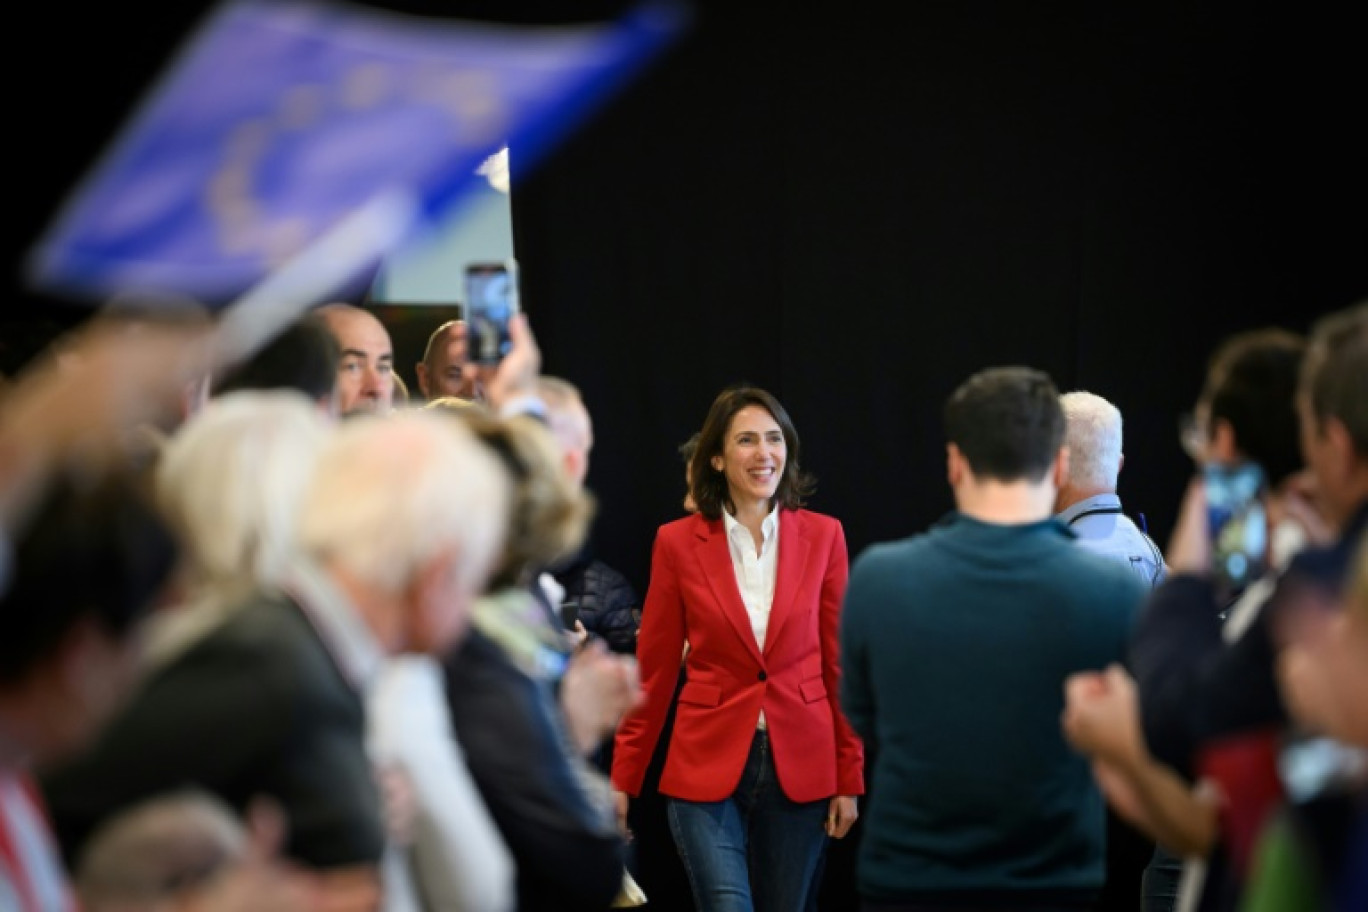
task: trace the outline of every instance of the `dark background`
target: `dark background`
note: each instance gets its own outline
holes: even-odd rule
[[[723,0],[704,0],[689,36],[531,175],[515,174],[514,225],[525,303],[545,352],[545,369],[579,383],[596,421],[591,483],[601,502],[595,547],[644,592],[654,527],[679,515],[683,470],[675,453],[724,384],[745,380],[770,388],[786,405],[804,438],[803,461],[821,480],[811,506],[843,520],[853,556],[871,542],[919,531],[950,506],[938,413],[945,396],[975,369],[1018,362],[1048,370],[1062,389],[1087,388],[1116,402],[1127,419],[1122,498],[1164,542],[1189,467],[1177,444],[1177,416],[1192,404],[1210,349],[1231,331],[1273,324],[1304,330],[1315,317],[1368,295],[1368,180],[1364,172],[1362,59],[1349,4],[1205,2],[955,2],[790,4],[773,12]],[[11,93],[19,165],[11,164],[10,221],[19,231],[14,255],[26,248],[205,4],[31,7],[20,36],[38,61]],[[0,351],[6,372],[76,312],[24,291],[12,270]],[[375,3],[381,6],[530,21],[612,15],[627,3]]]
[[[726,384],[744,379],[768,388],[783,400],[804,439],[804,463],[821,478],[812,506],[843,519],[853,555],[872,542],[920,530],[950,506],[938,412],[945,397],[971,372],[993,364],[1024,363],[1048,370],[1062,389],[1087,388],[1116,402],[1126,418],[1125,504],[1165,540],[1189,466],[1177,443],[1177,419],[1196,396],[1208,352],[1231,331],[1272,323],[1303,330],[1314,317],[1368,294],[1368,158],[1357,130],[1364,83],[1349,46],[1350,24],[1325,3],[1298,7],[1208,3],[1108,4],[901,3],[894,12],[854,3],[775,15],[704,3],[690,38],[514,192],[514,221],[525,303],[546,351],[546,368],[579,382],[597,422],[590,482],[603,502],[596,540],[606,557],[644,584],[653,527],[677,515],[683,474],[673,448],[699,427],[712,398]]]
[[[922,528],[947,508],[939,404],[974,369],[1023,362],[1050,371],[1062,389],[1085,387],[1113,399],[1126,416],[1125,502],[1165,538],[1187,467],[1176,441],[1177,415],[1191,404],[1209,350],[1230,331],[1274,323],[1302,330],[1318,315],[1368,294],[1368,190],[1355,24],[1336,4],[1138,3],[1100,10],[1090,3],[812,4],[779,12],[700,0],[689,35],[531,175],[517,175],[513,214],[525,303],[546,353],[546,368],[580,384],[597,422],[591,482],[603,505],[595,539],[601,552],[644,588],[654,526],[675,516],[683,487],[675,447],[697,429],[715,392],[741,379],[767,387],[784,401],[804,438],[803,460],[822,482],[811,506],[843,519],[852,549]],[[18,258],[207,5],[182,2],[134,16],[124,7],[33,6],[27,31],[43,62],[11,99],[23,136],[11,146],[10,224],[17,230],[0,341],[0,365],[8,373],[53,331],[81,315],[19,286]],[[628,3],[395,2],[370,5],[529,22],[613,16]]]

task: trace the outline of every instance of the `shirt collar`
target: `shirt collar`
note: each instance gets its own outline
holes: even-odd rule
[[[1079,501],[1059,513],[1056,518],[1067,525],[1073,522],[1083,514],[1093,510],[1110,510],[1121,511],[1121,505],[1119,496],[1113,493],[1102,493]]]
[[[362,620],[355,606],[322,568],[308,561],[298,561],[287,573],[284,588],[299,606],[348,680],[360,691],[365,692],[377,678],[386,658],[381,646]]]
[[[778,514],[780,509],[776,503],[762,522],[762,548],[777,536],[779,528]],[[744,541],[754,544],[749,532],[727,509],[722,510],[724,528],[729,538],[736,538],[739,533],[744,534]]]

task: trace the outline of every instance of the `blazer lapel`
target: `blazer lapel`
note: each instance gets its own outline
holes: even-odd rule
[[[802,583],[803,573],[811,547],[801,516],[790,510],[780,510],[779,552],[777,558],[775,587],[766,637],[765,654],[770,653],[784,624],[794,612],[795,600]]]
[[[698,527],[699,541],[696,548],[699,559],[716,601],[744,644],[758,662],[762,662],[762,657],[743,601],[739,591],[724,524],[721,519],[708,521],[700,517]]]

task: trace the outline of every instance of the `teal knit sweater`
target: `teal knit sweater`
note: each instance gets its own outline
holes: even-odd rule
[[[875,762],[857,873],[860,892],[870,900],[990,902],[1029,898],[1085,901],[1100,889],[1104,875],[1104,806],[1084,759],[1069,749],[1060,732],[1064,679],[1075,670],[1098,669],[1122,658],[1129,629],[1147,588],[1121,565],[1076,547],[1071,532],[1054,520],[1018,525],[993,525],[953,513],[929,533],[868,549],[852,568],[841,625],[842,705]]]

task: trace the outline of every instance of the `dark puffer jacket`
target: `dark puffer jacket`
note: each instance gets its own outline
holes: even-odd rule
[[[625,576],[599,560],[582,557],[573,563],[553,574],[558,582],[565,590],[565,602],[578,602],[578,615],[588,633],[603,639],[612,651],[621,654],[636,654],[636,636],[639,624],[635,611],[640,608],[640,603],[632,586]]]

